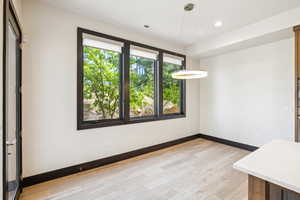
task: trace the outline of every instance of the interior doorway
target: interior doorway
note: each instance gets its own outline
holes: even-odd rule
[[[16,16],[15,10],[11,1],[7,0],[4,3],[4,27],[3,72],[3,146],[3,194],[5,200],[13,200],[18,199],[21,189],[22,165],[21,151],[22,143],[22,138],[21,131],[22,127],[21,110],[21,68],[22,52],[21,47],[22,39],[22,35],[19,22]]]

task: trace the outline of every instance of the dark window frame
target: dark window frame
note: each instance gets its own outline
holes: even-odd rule
[[[162,93],[163,82],[162,78],[163,62],[163,53],[168,54],[184,58],[183,59],[182,69],[186,69],[186,56],[178,53],[158,48],[144,44],[109,35],[78,27],[77,30],[77,130],[82,130],[87,129],[122,125],[154,121],[181,118],[186,117],[186,80],[181,80],[181,98],[180,102],[181,112],[172,114],[163,114]],[[121,92],[120,111],[120,119],[110,119],[104,120],[84,121],[83,118],[83,114],[84,110],[83,105],[83,57],[83,34],[87,34],[124,43],[122,54],[120,73],[121,78],[120,85]],[[150,116],[130,118],[130,97],[129,92],[130,76],[130,45],[136,46],[159,52],[154,71],[155,89],[155,116]]]
[[[163,112],[164,108],[163,107],[163,103],[161,103],[160,107],[161,111],[160,115],[165,116],[165,117],[177,115],[181,115],[182,112],[186,113],[186,82],[185,80],[180,82],[180,112],[174,113],[168,113],[164,114]],[[185,57],[182,63],[182,69],[186,69],[186,59]],[[161,93],[160,95],[162,98],[160,101],[161,102],[163,102],[163,86],[162,84],[161,89]],[[160,67],[162,70],[160,73],[162,74],[161,76],[163,76],[163,65],[164,63],[162,60],[162,66]],[[160,78],[160,79],[162,83],[163,84],[163,77]],[[173,54],[168,54],[171,55],[175,55]],[[165,53],[167,52],[162,52]],[[180,57],[179,55],[178,57]],[[163,54],[162,55],[163,57]]]
[[[159,88],[157,87],[158,83],[158,73],[159,63],[158,58],[154,63],[154,115],[147,116],[131,117],[129,115],[129,121],[132,122],[142,122],[146,120],[147,121],[152,121],[156,120],[159,116],[158,101],[158,94]],[[154,47],[152,48],[146,48],[144,44],[134,43],[136,44],[131,43],[130,45],[147,49],[159,52]],[[130,93],[128,99],[130,105]],[[129,59],[130,57],[130,47],[129,49]],[[130,64],[128,67],[130,72]],[[130,74],[129,76],[129,84],[130,82]],[[129,109],[130,111],[130,106]]]

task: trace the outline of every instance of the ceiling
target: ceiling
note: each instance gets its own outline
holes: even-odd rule
[[[103,22],[124,26],[135,31],[143,33],[185,46],[190,45],[201,39],[226,32],[261,20],[272,16],[296,7],[300,5],[300,0],[87,0],[40,0],[58,7],[63,8],[82,15],[91,17]],[[195,3],[197,7],[191,12],[183,12],[183,6],[188,3]],[[220,19],[224,25],[219,28],[214,28],[214,23]],[[150,25],[149,29],[144,28],[145,24]]]

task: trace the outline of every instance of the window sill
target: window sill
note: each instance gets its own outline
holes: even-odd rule
[[[163,115],[159,117],[153,117],[155,116],[147,117],[143,117],[133,118],[128,121],[121,120],[105,121],[106,122],[101,121],[97,122],[97,121],[84,122],[78,123],[77,128],[77,130],[81,130],[97,128],[108,127],[124,125],[136,124],[137,123],[152,122],[157,121],[175,119],[180,118],[184,118],[187,116],[184,114],[170,114],[166,115]]]

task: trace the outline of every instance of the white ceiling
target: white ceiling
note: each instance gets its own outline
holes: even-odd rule
[[[103,22],[125,26],[135,31],[142,32],[179,44],[187,46],[192,44],[201,39],[226,32],[261,20],[272,16],[293,8],[300,6],[300,0],[87,0],[40,0],[50,4],[75,12],[79,14],[97,19]],[[196,7],[193,11],[188,13],[183,11],[183,8],[186,3],[195,3]],[[218,20],[223,21],[223,27],[219,28],[215,28],[214,23]],[[146,24],[151,26],[148,30],[142,26]]]

